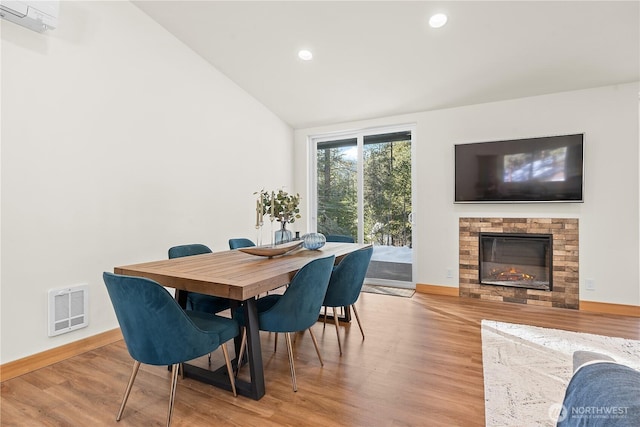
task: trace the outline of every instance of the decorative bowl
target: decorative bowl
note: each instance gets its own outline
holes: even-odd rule
[[[268,257],[283,255],[294,250],[304,243],[301,241],[296,241],[272,246],[260,246],[248,247],[237,249],[240,251],[252,255]]]
[[[326,239],[324,235],[320,233],[309,233],[302,236],[302,244],[304,248],[311,250],[315,250],[319,249],[325,245]]]

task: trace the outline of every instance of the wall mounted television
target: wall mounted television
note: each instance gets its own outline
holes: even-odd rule
[[[583,202],[584,167],[583,156],[584,133],[568,135],[462,144],[455,145],[455,203],[522,203],[545,202]]]

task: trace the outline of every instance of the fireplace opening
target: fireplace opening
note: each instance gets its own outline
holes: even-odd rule
[[[498,233],[479,233],[479,284],[517,287],[552,291],[552,234],[520,234]]]

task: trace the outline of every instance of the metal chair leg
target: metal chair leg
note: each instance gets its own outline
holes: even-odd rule
[[[238,354],[236,355],[237,361],[237,367],[235,375],[237,376],[240,368],[241,368],[244,357],[245,350],[247,345],[247,337],[246,328],[242,328],[242,336],[240,348]]]
[[[323,326],[323,330],[325,329],[327,320],[327,306],[324,306],[324,315]]]
[[[320,362],[323,367],[324,365],[323,360],[321,356],[316,338],[310,327],[309,329],[308,329],[312,339],[314,345]]]
[[[365,337],[361,322],[357,311],[354,303],[353,305],[349,306],[353,309],[357,322],[363,338],[363,341]]]
[[[129,396],[132,386],[134,382],[139,369],[141,363],[138,361],[134,361],[133,369],[127,386],[124,394],[120,409],[116,417],[116,421],[120,421],[123,412]]]
[[[230,380],[232,389],[232,391],[235,397],[237,397],[237,394],[235,382],[235,377],[233,373],[233,368],[232,368],[230,359],[226,343],[222,343],[220,346],[222,349]]]
[[[337,315],[336,307],[332,307],[334,317],[334,321],[336,330],[336,332],[338,343],[340,355],[342,355],[341,340],[340,341],[339,327],[339,323]]]
[[[295,392],[297,392],[297,386],[295,372],[294,364],[293,351],[291,341],[290,333],[286,332],[284,332],[287,345],[291,375],[292,380],[293,390]]]
[[[278,334],[276,331],[275,335],[274,346],[274,354],[277,350],[278,338]]]
[[[169,401],[169,405],[167,418],[167,422],[166,426],[169,427],[171,423],[172,416],[175,397],[177,386],[178,373],[179,369],[179,364],[173,364],[171,374],[171,384]]]

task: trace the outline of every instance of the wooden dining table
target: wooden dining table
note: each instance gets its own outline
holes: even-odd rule
[[[186,293],[194,292],[231,299],[231,314],[241,305],[244,309],[245,325],[247,329],[248,357],[250,375],[250,382],[236,379],[236,387],[239,394],[258,400],[265,394],[264,368],[262,360],[256,300],[259,295],[288,284],[299,269],[312,260],[332,255],[336,255],[336,263],[351,252],[370,246],[365,244],[327,242],[320,250],[310,250],[299,248],[283,255],[272,257],[258,256],[245,253],[240,250],[232,250],[116,267],[113,273],[125,275],[147,277],[166,287],[175,288],[176,298],[184,309],[186,302]],[[230,383],[224,366],[214,370],[206,369],[185,363],[184,374],[189,377],[230,390]],[[236,338],[236,356],[239,349],[240,339]]]

